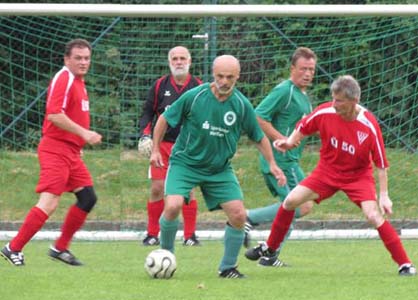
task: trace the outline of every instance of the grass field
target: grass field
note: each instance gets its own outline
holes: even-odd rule
[[[75,242],[72,246],[73,251],[86,265],[82,267],[72,267],[49,260],[46,254],[49,243],[36,241],[29,243],[25,249],[26,266],[22,268],[13,267],[5,261],[0,261],[0,291],[1,299],[16,300],[55,300],[59,299],[76,300],[167,300],[202,299],[209,300],[306,299],[319,300],[323,299],[352,300],[416,299],[418,292],[418,277],[398,277],[397,268],[379,240],[340,240],[336,241],[289,241],[280,257],[292,266],[287,268],[263,268],[244,258],[242,250],[239,260],[239,270],[247,275],[247,279],[221,279],[217,277],[217,267],[223,251],[221,242],[205,241],[202,247],[184,247],[178,244],[176,250],[178,269],[173,278],[169,280],[150,279],[143,269],[145,257],[152,248],[139,246],[138,242]],[[406,240],[405,246],[413,260],[418,261],[418,240]]]
[[[203,241],[203,247],[189,248],[177,245],[178,270],[171,280],[151,280],[143,269],[145,257],[151,249],[140,246],[138,242],[73,242],[71,249],[86,265],[80,268],[75,268],[51,261],[46,256],[49,241],[33,241],[24,248],[27,265],[23,268],[16,268],[0,260],[0,299],[15,300],[55,300],[59,299],[78,300],[162,300],[203,299],[207,300],[304,299],[320,300],[325,299],[363,299],[367,300],[404,299],[415,299],[418,292],[418,278],[399,278],[396,267],[380,240],[349,240],[305,241],[290,240],[281,254],[281,258],[292,266],[288,268],[262,268],[244,258],[242,250],[239,260],[239,270],[248,276],[243,280],[224,280],[217,277],[217,267],[223,251],[221,241]],[[145,209],[148,196],[147,161],[139,158],[134,151],[85,151],[85,160],[93,175],[99,201],[89,219],[118,222],[146,221]],[[34,191],[38,176],[36,153],[1,152],[0,195],[0,221],[11,221],[22,220],[30,207],[36,202],[37,196]],[[416,184],[418,180],[418,156],[389,150],[390,160],[395,162],[390,173],[391,196],[393,201],[396,219],[417,219]],[[257,155],[254,147],[241,147],[233,163],[243,188],[246,207],[255,207],[268,204],[275,200],[268,193],[258,169]],[[359,210],[340,194],[316,208],[309,219],[326,220],[358,220],[363,218]],[[72,195],[66,194],[51,221],[62,221],[67,208],[74,200]],[[200,201],[198,220],[224,220],[223,214],[218,212],[209,213]],[[405,246],[412,260],[418,263],[418,240],[405,240]],[[312,170],[316,160],[315,152],[306,151],[303,165],[306,170]]]
[[[98,203],[88,220],[114,221],[119,222],[146,220],[146,204],[149,193],[149,181],[147,177],[148,161],[138,157],[137,151],[122,151],[115,149],[103,151],[85,151],[85,160],[93,175],[95,186],[99,199]],[[34,191],[38,178],[38,165],[36,153],[20,152],[4,152],[0,153],[0,165],[1,169],[0,180],[0,220],[22,220],[28,210],[37,200],[37,196]],[[388,155],[391,165],[389,175],[390,195],[394,205],[394,219],[417,219],[418,203],[415,196],[417,191],[416,186],[418,179],[418,155],[394,150],[388,150]],[[259,171],[257,151],[254,146],[243,143],[233,161],[234,168],[242,186],[244,193],[246,207],[250,208],[268,205],[277,200],[272,197],[266,187]],[[326,220],[362,220],[363,216],[357,207],[349,202],[343,194],[338,194],[331,199],[314,208],[314,212],[305,219]],[[202,201],[202,198],[198,190],[197,196],[200,203],[198,220],[224,220],[223,214],[218,212],[209,213]],[[58,209],[50,219],[54,221],[61,221],[68,207],[74,200],[73,194],[65,194]],[[302,165],[307,174],[315,167],[318,152],[306,150],[304,155]]]

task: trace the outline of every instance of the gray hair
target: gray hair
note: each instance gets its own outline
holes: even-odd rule
[[[187,54],[187,59],[190,59],[191,57],[191,55],[189,49],[183,46],[176,46],[172,48],[171,48],[168,53],[168,61],[172,60],[171,59],[171,55],[174,49],[175,50],[177,48],[184,48],[186,50]]]
[[[349,75],[342,75],[344,76],[340,76],[335,80],[333,82],[330,88],[332,93],[337,94],[341,94],[345,96],[347,98],[351,100],[358,99],[360,99],[361,91],[361,89],[358,83],[355,78]]]

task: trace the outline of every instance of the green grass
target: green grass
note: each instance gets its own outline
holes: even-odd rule
[[[35,192],[35,188],[38,181],[39,169],[37,157],[36,153],[20,152],[0,152],[1,159],[0,192],[0,218],[2,221],[9,220],[22,220],[28,211],[38,200],[38,196]],[[92,214],[93,220],[98,213],[100,216],[117,220],[117,217],[121,215],[122,207],[120,167],[120,150],[113,150],[111,151],[84,151],[84,158],[87,165],[92,173],[95,186],[100,198],[97,208]],[[50,220],[62,220],[63,217],[69,205],[75,201],[74,195],[68,193],[64,193],[59,207]]]
[[[4,260],[0,261],[1,278],[0,283],[1,298],[11,300],[31,300],[35,299],[50,300],[64,299],[73,300],[140,300],[153,299],[164,300],[203,299],[207,300],[302,299],[335,299],[339,300],[350,299],[415,299],[418,292],[417,277],[404,278],[397,275],[397,268],[379,240],[297,241],[290,240],[281,255],[282,259],[291,264],[290,268],[263,268],[244,258],[242,252],[239,258],[239,270],[248,276],[244,280],[217,278],[217,267],[223,251],[222,243],[218,241],[203,241],[204,245],[198,248],[186,247],[176,244],[176,255],[179,269],[171,280],[150,279],[143,269],[145,257],[152,248],[139,246],[138,242],[74,242],[71,249],[86,265],[82,267],[72,267],[49,260],[46,253],[49,242],[32,241],[25,249],[26,267],[18,268],[8,265]],[[406,240],[405,246],[413,260],[418,261],[418,240]]]
[[[148,161],[139,157],[136,151],[120,151],[120,149],[102,151],[96,150],[85,151],[84,158],[93,176],[99,200],[97,205],[88,220],[119,221],[137,221],[146,219],[146,203],[149,196]],[[22,220],[29,208],[36,203],[38,196],[33,192],[37,183],[39,168],[36,153],[18,152],[4,152],[0,153],[0,165],[1,169],[0,180],[0,220]],[[418,155],[390,149],[388,155],[391,165],[389,173],[390,196],[394,204],[394,219],[416,219],[416,211],[418,211],[418,203],[415,198],[418,175]],[[277,200],[272,197],[265,186],[262,176],[259,171],[257,149],[251,144],[247,145],[244,140],[232,162],[243,189],[246,208],[252,208],[268,205]],[[347,200],[346,195],[339,194],[315,207],[314,212],[305,219],[326,220],[362,220],[363,216],[358,208]],[[200,201],[198,220],[225,220],[222,212],[208,213],[199,190],[196,195]],[[64,194],[60,206],[50,220],[61,221],[68,207],[75,200],[71,194]],[[308,150],[303,155],[302,165],[307,174],[314,168],[318,157],[317,152]]]

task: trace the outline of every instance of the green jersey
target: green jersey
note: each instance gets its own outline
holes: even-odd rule
[[[179,136],[177,138],[170,157],[170,163],[196,168],[203,173],[211,174],[223,171],[230,166],[230,162],[237,149],[237,144],[242,132],[245,132],[252,141],[259,142],[265,136],[257,122],[254,109],[248,99],[235,88],[229,98],[222,102],[218,101],[210,88],[210,84],[206,83],[190,90],[185,93],[166,110],[163,115],[170,126],[174,128],[177,124],[182,124]]]
[[[300,90],[291,80],[285,80],[274,88],[262,101],[255,110],[257,115],[263,119],[271,123],[273,127],[285,136],[289,136],[294,129],[297,122],[304,116],[308,114],[312,111],[312,107],[307,95]],[[286,163],[298,161],[300,160],[306,140],[305,138],[299,146],[291,150],[286,151],[284,154],[273,150],[276,161],[280,167],[284,167]],[[269,173],[269,166],[263,157],[260,157],[262,171],[265,173]]]

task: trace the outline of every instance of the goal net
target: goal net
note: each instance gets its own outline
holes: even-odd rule
[[[0,147],[3,164],[1,179],[0,220],[22,221],[25,211],[33,204],[33,188],[36,184],[36,158],[33,154],[40,137],[45,105],[45,90],[51,77],[63,65],[63,46],[68,40],[78,37],[88,39],[94,46],[91,70],[86,80],[91,102],[92,127],[104,136],[104,143],[100,148],[86,152],[94,174],[100,202],[89,220],[98,223],[105,221],[120,225],[119,229],[141,229],[146,219],[146,202],[148,198],[147,161],[139,158],[135,152],[138,135],[138,121],[148,90],[156,79],[169,72],[167,64],[167,51],[174,46],[183,45],[190,49],[192,57],[191,72],[207,81],[211,80],[211,62],[216,55],[231,54],[240,59],[242,70],[238,87],[256,106],[279,81],[289,78],[289,58],[296,47],[303,46],[312,48],[318,56],[318,67],[313,85],[308,92],[314,106],[330,99],[329,84],[337,75],[352,74],[360,83],[362,90],[361,103],[376,114],[382,128],[391,164],[390,175],[390,194],[394,201],[395,219],[401,220],[404,227],[415,216],[413,200],[418,174],[417,168],[418,124],[417,51],[418,17],[203,17],[199,18],[99,17],[78,17],[2,16],[0,20]],[[256,207],[270,204],[277,200],[270,196],[259,172],[257,154],[255,147],[243,139],[234,166],[241,182],[248,207]],[[345,219],[363,220],[362,214],[342,195],[336,195],[335,199],[321,205],[307,220],[334,221]],[[304,155],[302,166],[308,174],[317,161],[318,140],[312,139]],[[20,186],[32,200],[20,207],[15,204],[22,198],[10,182],[12,176],[25,183]],[[202,201],[198,220],[203,223],[224,219],[216,214],[207,214]],[[65,212],[63,208],[52,220],[59,220]]]

